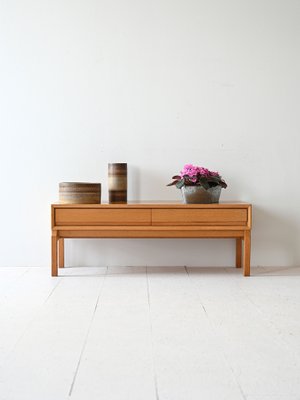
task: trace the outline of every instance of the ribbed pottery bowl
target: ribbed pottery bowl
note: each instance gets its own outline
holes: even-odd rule
[[[181,189],[184,204],[202,204],[219,203],[221,192],[222,187],[221,186],[217,186],[210,188],[206,190],[201,186],[183,186]]]
[[[59,185],[59,202],[67,204],[97,204],[101,203],[101,183],[73,182],[60,182]]]

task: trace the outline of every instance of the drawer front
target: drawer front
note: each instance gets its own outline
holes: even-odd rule
[[[79,208],[62,208],[55,210],[54,224],[57,226],[81,226],[85,225],[92,226],[108,226],[119,225],[123,226],[130,225],[151,225],[151,209],[95,209],[91,208],[87,209]]]
[[[222,225],[245,226],[247,223],[247,209],[154,209],[152,212],[152,225],[159,225],[198,225]]]

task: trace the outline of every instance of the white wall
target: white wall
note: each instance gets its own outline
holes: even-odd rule
[[[222,200],[240,200],[252,202],[254,206],[252,265],[300,265],[299,233],[300,228],[299,137],[300,6],[298,0],[217,0],[213,1],[195,0],[76,0],[0,0],[0,94],[1,252],[0,265],[50,265],[50,203],[57,200],[59,181],[101,181],[103,186],[103,201],[107,200],[107,162],[127,162],[129,166],[129,200],[180,199],[180,191],[165,186],[185,163],[193,163],[220,171],[230,186],[222,193]],[[233,265],[233,241],[118,240],[69,241],[67,263],[74,265]]]

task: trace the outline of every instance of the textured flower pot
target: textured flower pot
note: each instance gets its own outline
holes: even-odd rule
[[[97,204],[101,203],[101,183],[74,182],[60,182],[59,185],[59,199],[60,203],[71,204]]]
[[[202,204],[219,203],[219,200],[221,192],[222,187],[221,186],[217,186],[210,188],[206,190],[201,186],[183,186],[181,189],[184,204]]]

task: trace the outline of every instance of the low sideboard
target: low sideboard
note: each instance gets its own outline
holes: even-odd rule
[[[167,203],[130,203],[126,204],[51,204],[52,248],[52,276],[58,276],[58,267],[64,268],[64,239],[69,238],[178,238],[233,238],[236,242],[235,248],[236,252],[235,265],[238,269],[242,267],[244,276],[250,276],[251,221],[251,204],[243,203],[193,204]]]

